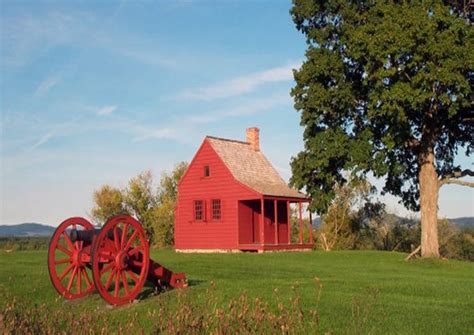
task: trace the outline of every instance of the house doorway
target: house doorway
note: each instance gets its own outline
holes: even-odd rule
[[[257,200],[247,200],[239,201],[238,207],[239,219],[239,244],[256,244],[260,243],[260,226],[261,206],[261,202],[258,198]]]

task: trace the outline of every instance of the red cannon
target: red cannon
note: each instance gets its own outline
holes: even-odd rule
[[[139,222],[129,215],[118,215],[108,220],[106,224],[100,229],[96,229],[88,220],[80,217],[72,217],[61,223],[54,233],[50,242],[48,254],[48,267],[51,280],[54,287],[61,295],[68,299],[74,299],[86,296],[96,289],[107,302],[113,305],[120,305],[133,301],[141,291],[146,281],[158,288],[182,288],[187,286],[186,278],[184,273],[174,273],[149,258],[149,247],[144,230]]]

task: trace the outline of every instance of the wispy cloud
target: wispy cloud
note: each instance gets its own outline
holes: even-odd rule
[[[191,124],[203,124],[216,122],[227,118],[251,115],[266,111],[279,106],[291,104],[291,100],[287,92],[280,92],[282,93],[271,95],[271,96],[259,99],[255,99],[235,107],[226,109],[220,109],[207,113],[201,114],[198,116],[193,116],[184,120]]]
[[[208,101],[236,96],[251,92],[263,85],[269,83],[288,81],[292,80],[292,69],[298,67],[299,63],[293,63],[293,64],[272,68],[267,70],[254,73],[248,75],[240,76],[236,78],[209,86],[184,91],[176,97],[177,99],[198,100]]]
[[[50,131],[44,135],[37,140],[29,149],[30,151],[34,150],[42,145],[46,143],[53,137],[54,133],[53,131]]]
[[[117,108],[118,107],[114,105],[110,105],[108,106],[104,106],[100,108],[97,110],[97,114],[101,116],[108,115],[112,114]]]
[[[109,46],[110,50],[112,50],[136,62],[152,66],[174,69],[179,69],[180,66],[176,60],[170,57],[163,56],[162,52],[158,50],[152,48],[140,47],[134,47],[134,48],[118,46],[117,47]]]
[[[42,96],[46,94],[50,90],[59,83],[60,79],[59,76],[52,76],[43,80],[37,87],[34,93],[34,96]]]
[[[141,141],[151,139],[178,139],[179,134],[175,128],[163,127],[164,128],[156,127],[157,128],[151,127],[147,127],[139,126],[132,129],[135,135],[134,141]]]
[[[99,121],[95,120],[81,124],[80,130],[81,132],[102,131],[106,130],[121,133],[130,136],[131,140],[134,142],[156,139],[166,139],[177,140],[179,141],[183,139],[182,132],[180,129],[171,125],[159,125],[149,124],[126,118],[111,117],[110,119]]]
[[[172,139],[179,140],[181,137],[179,130],[171,125],[160,125],[136,121],[132,119],[114,116],[113,115],[109,118],[100,120],[101,119],[85,120],[74,126],[75,130],[68,130],[69,133],[74,133],[75,131],[79,133],[102,131],[111,131],[128,135],[132,141],[141,141],[153,139]],[[117,106],[107,106],[101,109],[103,109]]]
[[[28,133],[33,133],[44,132],[44,135],[40,136],[35,140],[33,140],[33,144],[29,146],[26,146],[26,151],[30,152],[47,143],[52,139],[67,136],[84,132],[84,130],[81,126],[80,121],[77,117],[66,122],[58,123],[48,123],[37,119],[34,123],[30,123],[29,127],[24,130],[26,130],[29,128]],[[43,125],[46,127],[43,129],[38,129],[38,125]],[[31,137],[30,139],[26,143],[31,142]]]
[[[70,43],[77,43],[80,41],[88,41],[85,37],[91,35],[84,33],[90,29],[93,18],[89,13],[76,12],[74,17],[60,12],[55,11],[46,13],[39,13],[35,15],[28,14],[24,15],[9,17],[3,17],[2,30],[0,37],[2,45],[1,60],[2,65],[7,66],[21,66],[29,63],[37,57],[43,55],[50,49],[55,46]]]

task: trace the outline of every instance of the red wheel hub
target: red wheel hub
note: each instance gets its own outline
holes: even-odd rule
[[[79,267],[83,266],[82,261],[81,263],[81,259],[82,251],[80,250],[74,250],[74,252],[71,258],[72,264],[74,264],[74,266]]]
[[[122,251],[118,253],[115,258],[116,266],[117,269],[122,270],[126,269],[128,267],[128,263],[130,258],[127,252]]]

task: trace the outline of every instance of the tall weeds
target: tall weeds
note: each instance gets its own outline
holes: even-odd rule
[[[319,306],[323,286],[319,278],[315,278],[314,298],[316,302],[314,309],[307,310],[303,307],[299,285],[292,286],[292,293],[289,298],[283,299],[278,289],[273,290],[272,305],[262,299],[249,297],[245,292],[225,304],[219,303],[216,287],[214,283],[206,290],[201,293],[205,297],[197,297],[188,290],[176,291],[171,303],[165,299],[157,299],[157,305],[143,313],[133,312],[125,320],[119,321],[110,318],[109,310],[99,307],[91,311],[77,311],[68,309],[53,309],[43,304],[39,305],[18,300],[0,287],[0,294],[4,297],[6,302],[0,313],[0,333],[17,334],[126,334],[148,333],[171,334],[321,334]],[[349,327],[351,333],[358,333],[365,327],[370,314],[371,302],[367,305],[354,300],[352,322]]]

